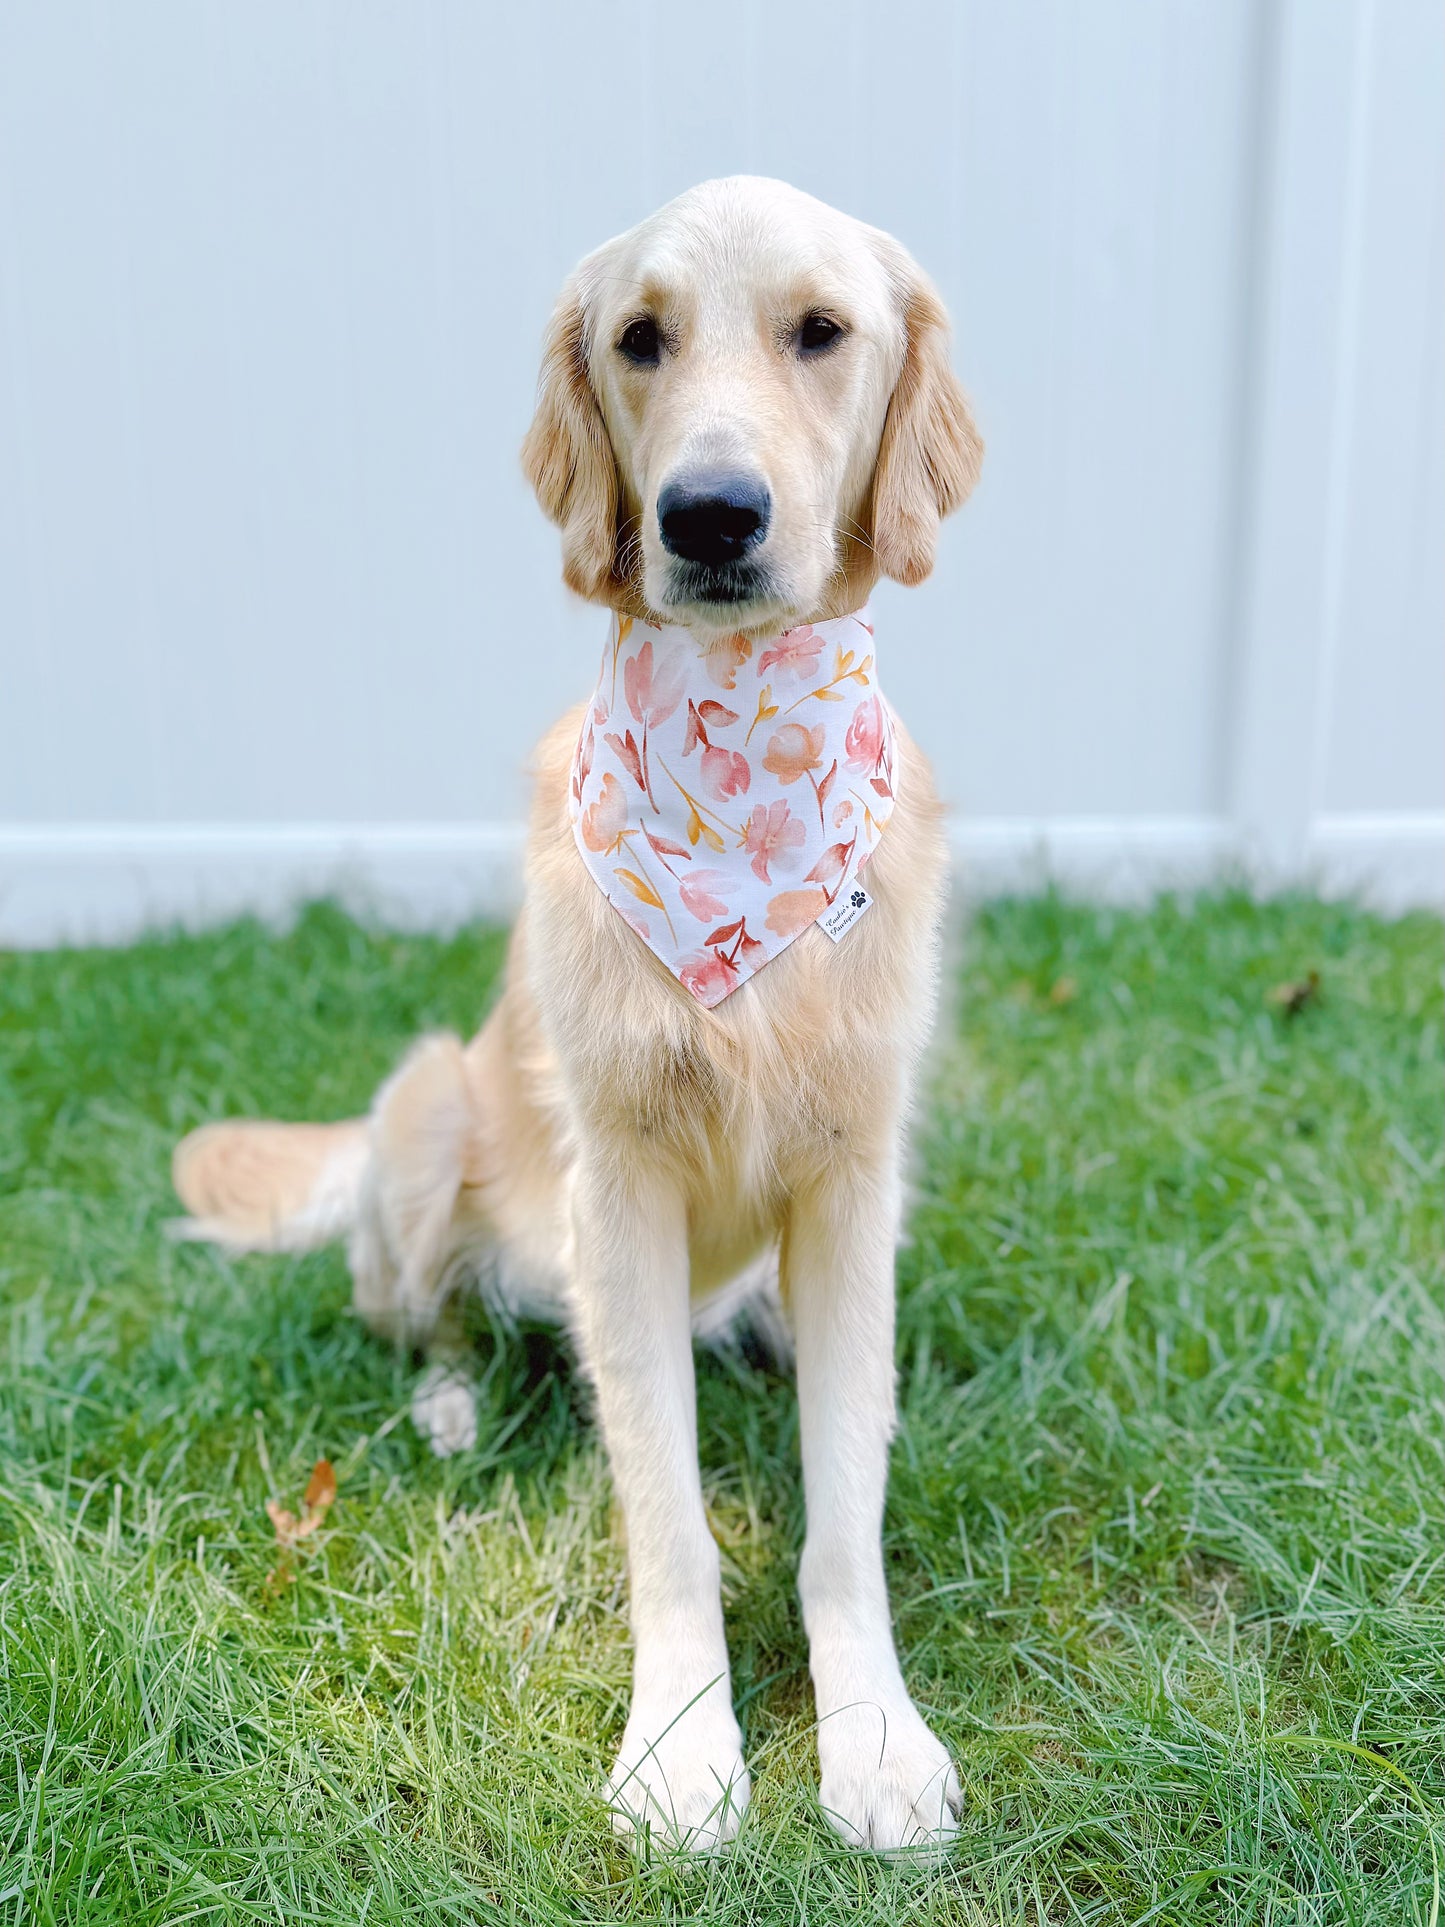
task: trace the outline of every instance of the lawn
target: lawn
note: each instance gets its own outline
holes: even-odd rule
[[[498,982],[502,937],[476,929],[449,941],[376,935],[322,907],[281,937],[250,924],[113,951],[0,957],[0,1753],[0,1923],[364,1922],[1057,1922],[1195,1925],[1435,1922],[1445,1835],[1445,1337],[1442,1285],[1442,928],[1425,916],[1387,923],[1344,907],[1223,895],[1126,914],[1037,899],[996,905],[974,918],[937,1048],[900,1283],[899,1422],[886,1531],[896,1619],[912,1689],[957,1756],[966,1798],[961,1841],[944,1864],[879,1863],[834,1841],[815,1808],[811,1700],[793,1579],[802,1526],[793,1388],[753,1358],[699,1360],[700,1434],[755,1800],[736,1849],[714,1862],[640,1864],[610,1835],[596,1791],[622,1726],[628,1669],[624,1571],[603,1461],[567,1351],[546,1334],[476,1326],[483,1424],[475,1451],[445,1463],[423,1450],[406,1415],[415,1372],[353,1321],[341,1255],[237,1261],[167,1241],[169,1147],[186,1127],[229,1111],[336,1117],[358,1108],[415,1032],[475,1025]],[[322,1455],[340,1483],[323,1531],[282,1559],[264,1504],[295,1506]],[[1320,976],[1294,1011],[1273,990]]]

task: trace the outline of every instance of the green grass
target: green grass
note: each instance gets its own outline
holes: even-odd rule
[[[483,1427],[474,1453],[437,1463],[405,1417],[413,1372],[352,1321],[342,1257],[237,1262],[165,1241],[170,1144],[194,1122],[231,1111],[333,1116],[357,1109],[417,1030],[475,1025],[497,983],[501,938],[478,931],[449,942],[376,936],[321,908],[282,938],[250,925],[113,952],[0,957],[0,1288],[7,1348],[0,1407],[0,1923],[753,1921],[1384,1924],[1435,1920],[1435,1854],[1445,1859],[1445,1329],[1442,1313],[1442,943],[1439,923],[1225,895],[1130,915],[1036,900],[995,906],[974,923],[940,1049],[900,1282],[900,1416],[886,1532],[897,1624],[912,1687],[961,1763],[963,1836],[945,1865],[880,1864],[833,1841],[814,1806],[811,1704],[793,1579],[802,1526],[793,1388],[744,1360],[699,1362],[703,1475],[722,1548],[734,1674],[756,1794],[739,1846],[718,1862],[638,1864],[609,1833],[595,1792],[621,1730],[628,1666],[623,1569],[602,1456],[565,1351],[545,1335],[479,1331]],[[280,1586],[265,1500],[293,1505],[322,1453],[341,1474],[327,1533]],[[1322,994],[1291,1019],[1268,1001],[1270,986],[1317,968]]]

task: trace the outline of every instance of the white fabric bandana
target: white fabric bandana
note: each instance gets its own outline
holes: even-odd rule
[[[576,845],[593,879],[625,920],[701,1004],[716,1006],[822,916],[831,935],[838,936],[869,902],[856,880],[887,824],[894,805],[895,749],[893,718],[877,686],[872,623],[867,608],[856,615],[794,628],[765,643],[734,636],[703,646],[682,626],[660,628],[614,614],[597,687],[584,720],[573,764],[570,809]]]

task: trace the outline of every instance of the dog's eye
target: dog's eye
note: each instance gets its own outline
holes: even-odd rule
[[[660,343],[657,325],[653,320],[644,317],[633,321],[626,327],[617,345],[620,352],[628,359],[636,364],[654,364],[659,360]]]
[[[820,313],[811,313],[805,317],[799,328],[797,338],[799,351],[804,354],[815,354],[827,349],[840,339],[844,332],[842,326],[828,316]]]

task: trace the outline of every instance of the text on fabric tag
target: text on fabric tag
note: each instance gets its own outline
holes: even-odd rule
[[[863,888],[855,883],[845,891],[815,920],[833,942],[838,942],[872,905],[872,899]]]

